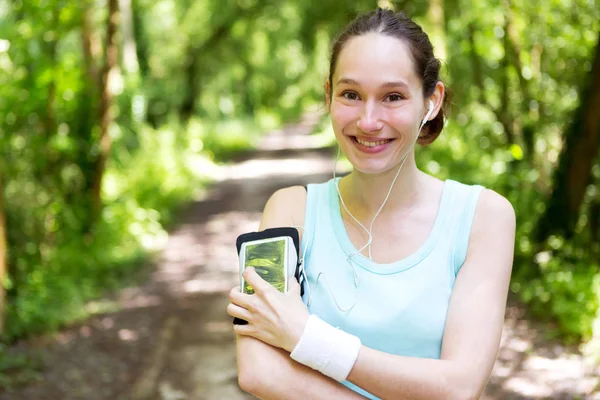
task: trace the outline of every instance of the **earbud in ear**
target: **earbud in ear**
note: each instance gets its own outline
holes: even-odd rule
[[[434,104],[432,100],[429,100],[429,107],[428,111],[421,124],[421,127],[427,123],[429,118],[432,113],[434,108]]]

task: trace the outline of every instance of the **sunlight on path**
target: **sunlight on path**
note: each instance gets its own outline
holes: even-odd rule
[[[327,179],[332,166],[331,155],[320,156],[302,153],[287,159],[266,158],[248,161],[223,169],[225,175],[222,182],[200,200],[189,212],[190,218],[171,233],[169,241],[160,258],[153,280],[165,286],[178,305],[177,315],[168,320],[169,326],[164,326],[154,349],[147,357],[147,367],[139,376],[131,393],[132,400],[159,399],[163,400],[210,399],[252,399],[238,388],[234,337],[231,321],[225,310],[228,303],[227,294],[231,288],[238,285],[238,266],[234,240],[241,233],[257,230],[262,208],[268,197],[274,190],[286,184],[299,183],[297,176],[321,174],[321,180]],[[258,198],[253,206],[248,209],[249,198]],[[170,350],[165,353],[166,345]]]
[[[600,383],[600,371],[593,371],[586,368],[582,358],[575,349],[563,346],[556,342],[544,339],[542,331],[538,331],[532,328],[533,324],[523,318],[523,311],[515,306],[509,306],[507,310],[501,346],[487,392],[490,396],[489,399],[541,399],[551,398],[562,399],[600,399],[600,393],[593,393]]]

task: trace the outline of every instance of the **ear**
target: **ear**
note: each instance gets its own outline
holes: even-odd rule
[[[444,84],[439,80],[436,84],[433,94],[429,98],[424,100],[432,100],[434,104],[434,110],[429,117],[429,121],[433,120],[437,115],[442,107],[445,95],[445,88]],[[424,118],[429,106],[427,101],[426,102]]]
[[[326,105],[329,110],[331,107],[331,87],[330,82],[331,81],[327,80],[324,86],[326,98]]]

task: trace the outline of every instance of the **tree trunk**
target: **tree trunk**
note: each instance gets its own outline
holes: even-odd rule
[[[99,111],[100,121],[99,153],[96,164],[94,180],[92,186],[93,221],[95,222],[99,218],[102,206],[101,190],[103,177],[111,147],[111,139],[109,133],[109,128],[112,121],[111,111],[112,97],[112,89],[111,84],[117,71],[118,61],[117,30],[119,22],[119,9],[118,0],[108,0],[107,32],[105,49],[106,53],[106,58],[101,77],[102,81],[101,95]]]
[[[44,134],[40,137],[41,141],[39,144],[42,150],[40,155],[44,155],[38,159],[37,165],[39,169],[37,175],[41,182],[48,182],[50,186],[55,186],[56,177],[59,176],[58,171],[60,167],[60,161],[61,155],[57,150],[52,147],[47,145],[57,133],[57,116],[56,112],[57,108],[56,104],[57,92],[57,72],[59,68],[59,64],[57,50],[61,34],[59,16],[59,11],[56,7],[52,12],[52,25],[48,27],[49,31],[55,33],[47,40],[43,40],[43,45],[47,59],[52,78],[49,82],[47,88],[46,106],[45,115],[43,120]]]
[[[510,22],[514,20],[511,0],[507,0],[505,5],[507,22],[505,34],[505,49],[509,54],[512,60],[512,64],[518,78],[523,99],[521,103],[521,116],[518,120],[520,123],[521,136],[525,150],[524,154],[528,161],[533,164],[534,145],[535,137],[535,124],[528,116],[533,98],[530,81],[526,79],[523,73],[523,65],[520,58],[521,50],[518,40],[519,36],[514,24]]]
[[[44,121],[44,133],[46,140],[47,140],[56,133],[57,125],[55,108],[56,110],[56,79],[54,78],[49,82],[46,103],[46,115]],[[53,76],[57,76],[55,72],[57,68],[56,64],[57,48],[57,39],[52,39],[47,44],[47,48],[49,60],[53,72]]]
[[[233,24],[230,20],[215,29],[210,37],[200,46],[190,43],[186,52],[186,59],[185,72],[187,91],[179,110],[179,114],[182,121],[188,121],[194,113],[197,100],[200,96],[201,84],[199,81],[200,54],[210,51],[223,39],[227,37]]]
[[[600,85],[600,34],[599,36],[592,65],[591,72],[581,87],[581,102],[575,111],[573,119],[565,135],[566,139],[559,158],[558,166],[554,173],[553,186],[547,209],[538,223],[536,239],[540,243],[553,233],[563,234],[567,237],[571,237],[579,215],[579,211],[588,185],[591,181],[593,163],[597,156],[600,145]]]
[[[96,173],[96,159],[90,156],[96,140],[94,127],[98,124],[99,116],[99,99],[102,85],[99,65],[99,61],[102,57],[102,47],[99,36],[96,32],[94,19],[94,9],[92,0],[80,0],[81,26],[81,39],[84,74],[82,78],[83,86],[77,97],[75,114],[71,124],[73,134],[76,138],[77,147],[73,160],[80,168],[84,176],[85,187],[75,190],[71,187],[63,187],[61,190],[65,197],[65,201],[72,207],[85,205],[81,212],[81,232],[85,233],[90,232],[93,224],[92,188],[94,184]]]
[[[1,170],[0,173],[0,333],[2,333],[4,325],[5,303],[6,296],[4,286],[4,282],[7,276],[7,250],[6,227],[6,222],[4,214],[3,192]]]
[[[120,0],[119,3],[121,15],[121,22],[123,41],[123,66],[127,74],[134,74],[138,72],[139,68],[139,64],[137,54],[136,43],[134,33],[132,6],[131,0]]]
[[[190,43],[186,51],[185,70],[187,88],[187,92],[181,105],[178,111],[181,119],[186,122],[193,115],[196,105],[197,99],[200,97],[202,84],[200,78],[204,76],[205,71],[199,71],[201,66],[199,57],[215,49],[220,43],[220,42],[228,37],[234,24],[234,20],[239,14],[243,13],[247,19],[259,14],[267,4],[264,2],[258,2],[253,7],[245,10],[238,5],[236,11],[232,12],[232,18],[225,21],[215,28],[209,38],[201,44]]]
[[[491,107],[487,98],[486,93],[484,82],[484,77],[482,65],[481,61],[476,51],[475,36],[476,29],[475,22],[471,21],[467,26],[467,35],[469,43],[469,55],[470,57],[472,74],[474,82],[478,89],[478,98],[479,102],[487,106]]]
[[[193,44],[189,44],[186,53],[186,59],[185,72],[186,86],[187,90],[179,110],[179,114],[182,121],[188,121],[194,113],[197,99],[199,96],[199,89],[200,85],[198,81],[199,56],[198,55],[199,51]]]
[[[86,72],[89,82],[95,86],[100,84],[100,79],[98,75],[98,69],[96,65],[97,53],[100,46],[93,32],[92,9],[88,2],[83,3],[82,29],[82,33],[83,55]]]
[[[513,121],[510,114],[509,107],[509,93],[510,89],[509,74],[509,69],[510,65],[509,60],[509,40],[507,32],[509,28],[509,16],[507,11],[503,28],[505,33],[503,39],[504,55],[500,64],[501,72],[502,70],[501,87],[501,101],[500,108],[497,115],[501,124],[502,124],[508,146],[515,143],[515,135],[512,123]]]
[[[427,19],[429,23],[429,28],[430,36],[433,42],[435,57],[445,60],[447,60],[445,22],[443,0],[429,0],[429,6],[427,14]]]
[[[132,24],[133,35],[136,48],[136,58],[138,62],[140,73],[143,77],[148,76],[150,71],[149,64],[149,47],[147,41],[144,23],[142,7],[140,4],[140,0],[131,0]]]
[[[491,104],[488,98],[484,83],[484,72],[481,60],[476,50],[476,39],[475,35],[477,28],[475,21],[471,21],[467,26],[467,36],[470,46],[469,53],[473,74],[474,82],[478,89],[478,101],[491,109],[497,119],[502,125],[508,147],[515,142],[515,136],[511,116],[509,112],[509,82],[508,73],[509,63],[507,49],[508,44],[506,34],[503,40],[505,53],[500,66],[502,74],[500,84],[500,88],[501,94],[499,107],[496,107]],[[507,21],[503,27],[507,28]]]

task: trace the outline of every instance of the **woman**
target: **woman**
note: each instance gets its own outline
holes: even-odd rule
[[[445,88],[439,77],[440,62],[434,58],[431,43],[421,28],[403,14],[382,9],[360,16],[345,29],[334,44],[326,86],[327,104],[338,144],[354,167],[350,175],[321,184],[287,188],[275,192],[265,206],[260,228],[300,225],[308,286],[304,304],[296,281],[285,295],[270,286],[249,268],[243,277],[257,292],[248,296],[235,287],[230,294],[229,314],[249,321],[249,325],[237,325],[239,382],[243,389],[263,399],[328,399],[357,398],[410,399],[476,399],[482,394],[492,369],[500,342],[513,257],[515,216],[509,201],[493,191],[448,180],[443,182],[420,171],[415,164],[414,144],[430,144],[443,128]]]

